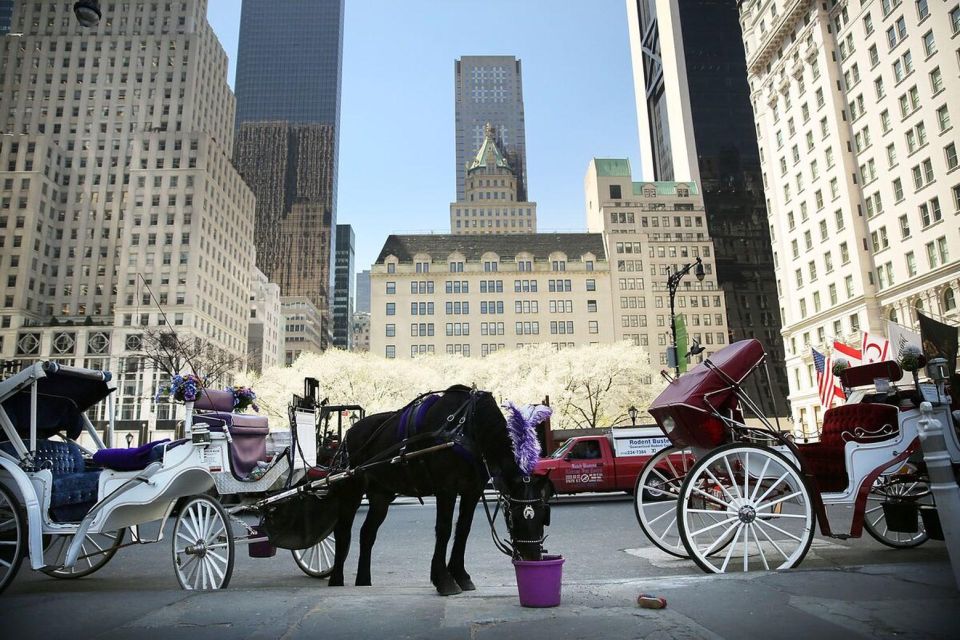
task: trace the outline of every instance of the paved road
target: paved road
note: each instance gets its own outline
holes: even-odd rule
[[[550,552],[565,555],[564,581],[576,582],[643,579],[666,576],[703,575],[691,561],[673,558],[655,548],[645,539],[636,522],[631,500],[625,497],[615,501],[565,502],[554,507],[546,546]],[[80,580],[60,581],[30,570],[26,564],[2,598],[13,594],[44,596],[75,592],[138,592],[179,588],[173,573],[169,538],[158,544],[122,549],[112,561],[98,573]],[[375,586],[429,588],[429,561],[433,546],[434,506],[429,500],[424,507],[414,501],[393,506],[380,532],[373,556],[373,581]],[[867,537],[843,542],[816,538],[803,568],[832,568],[871,564],[932,561],[947,562],[943,543],[932,541],[917,549],[902,551],[889,549]],[[251,559],[243,546],[239,546],[231,588],[249,589],[282,587],[327,589],[325,582],[302,575],[287,551],[280,550],[273,559]],[[482,507],[478,507],[467,553],[468,569],[478,586],[509,586],[515,584],[514,570],[509,560],[494,549]],[[356,567],[357,548],[356,537],[363,511],[354,526],[355,537],[346,571],[346,581],[351,584]],[[833,512],[830,518],[842,519],[843,512]],[[145,528],[145,535],[156,535],[153,529]],[[657,590],[654,580],[649,590]]]

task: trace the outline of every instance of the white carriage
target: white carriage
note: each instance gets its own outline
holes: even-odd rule
[[[939,522],[920,448],[919,425],[925,419],[936,419],[943,425],[947,450],[954,465],[960,464],[960,441],[952,415],[944,368],[933,371],[932,380],[897,386],[904,372],[892,361],[850,368],[840,376],[849,393],[848,403],[826,410],[819,442],[801,444],[763,419],[760,427],[745,424],[744,409],[760,414],[745,390],[745,379],[764,362],[765,355],[759,341],[747,340],[727,346],[683,376],[671,382],[649,410],[673,444],[650,459],[638,477],[635,495],[636,515],[645,534],[659,548],[678,557],[690,557],[707,572],[785,569],[798,565],[807,553],[818,523],[823,536],[841,539],[861,536],[864,529],[884,545],[903,548],[916,546],[939,534]],[[831,527],[825,508],[834,504],[853,508],[850,526],[841,532]],[[922,414],[921,405],[929,402],[930,414]]]
[[[58,578],[76,578],[89,575],[103,567],[121,547],[162,541],[167,520],[174,519],[171,537],[174,569],[178,582],[184,589],[218,589],[230,584],[237,544],[250,544],[251,557],[273,556],[275,550],[256,526],[239,517],[239,512],[270,491],[298,481],[316,460],[316,407],[310,401],[291,408],[290,444],[268,458],[266,445],[270,431],[265,418],[232,413],[233,394],[207,391],[187,409],[184,438],[124,449],[108,448],[84,412],[111,396],[110,373],[38,362],[0,383],[0,591],[10,584],[25,556],[33,569]],[[313,548],[293,552],[298,566],[310,576],[326,576],[333,556],[330,540],[322,540]],[[159,521],[156,535],[150,540],[141,534],[141,525]],[[76,442],[84,432],[95,446],[87,451]],[[112,434],[112,415],[107,433]]]

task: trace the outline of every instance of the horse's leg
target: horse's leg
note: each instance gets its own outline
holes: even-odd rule
[[[344,480],[337,494],[339,508],[337,523],[335,529],[335,557],[333,570],[328,581],[328,586],[344,586],[344,566],[350,547],[353,522],[362,500],[363,494],[363,485],[355,479]]]
[[[453,516],[456,500],[456,493],[437,493],[436,498],[437,517],[435,531],[436,537],[434,553],[431,564],[431,581],[442,596],[459,594],[462,590],[448,571],[445,563],[448,542],[451,534]]]
[[[480,493],[469,492],[461,495],[459,513],[456,525],[454,541],[447,570],[462,590],[467,591],[474,590],[475,586],[472,582],[469,574],[465,571],[464,562],[466,542],[470,532],[476,506],[480,498]]]
[[[372,548],[376,540],[377,533],[387,514],[389,506],[395,496],[390,494],[368,491],[367,495],[369,504],[368,512],[360,531],[360,552],[356,582],[356,586],[371,586],[371,572],[370,568]]]

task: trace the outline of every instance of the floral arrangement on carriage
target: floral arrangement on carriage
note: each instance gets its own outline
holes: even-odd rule
[[[205,387],[206,381],[195,374],[189,373],[182,375],[178,374],[173,376],[169,384],[160,386],[155,398],[158,402],[162,395],[166,394],[171,399],[178,402],[192,402],[196,400],[200,393]]]
[[[251,387],[237,385],[223,390],[231,393],[234,399],[233,406],[234,412],[241,413],[245,411],[248,407],[259,413],[260,409],[256,401],[257,396]]]

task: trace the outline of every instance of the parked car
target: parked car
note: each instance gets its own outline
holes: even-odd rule
[[[655,426],[628,428],[611,428],[606,434],[572,437],[548,457],[541,459],[537,464],[536,473],[548,473],[556,493],[606,492],[623,491],[632,494],[638,474],[647,460],[670,443],[660,428]]]

